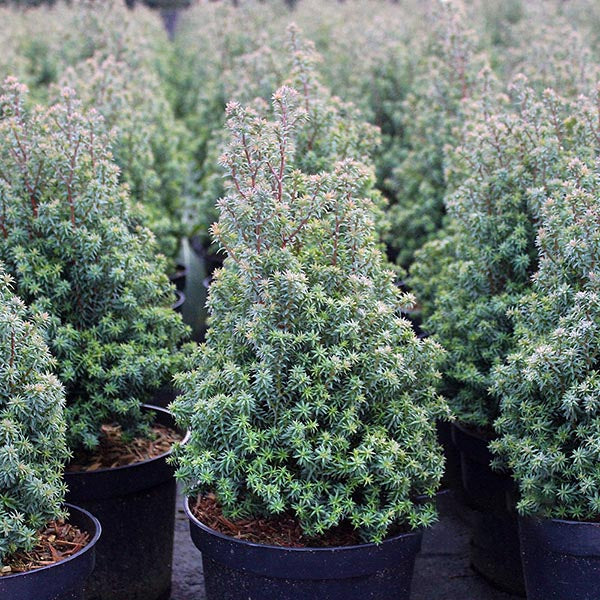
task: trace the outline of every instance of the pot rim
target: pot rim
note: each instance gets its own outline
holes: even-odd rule
[[[100,522],[97,518],[84,508],[68,503],[63,503],[69,510],[73,509],[81,513],[92,521],[95,528],[95,533],[85,547],[73,555],[67,558],[46,566],[11,575],[5,575],[0,580],[1,581],[13,580],[17,578],[39,573],[64,565],[79,558],[89,551],[92,550],[98,541],[102,533],[102,527]]]
[[[574,520],[546,517],[535,515],[523,515],[519,514],[518,517],[521,520],[526,520],[542,522],[550,522],[564,525],[575,526],[591,526],[600,528],[600,521],[597,522],[593,521],[576,521]]]
[[[176,289],[174,290],[175,298],[176,298],[171,307],[172,310],[175,310],[181,307],[185,302],[186,298],[184,292],[180,290]]]
[[[66,475],[71,476],[84,475],[123,471],[124,470],[159,461],[172,454],[173,450],[173,445],[169,450],[157,456],[139,461],[129,464],[116,467],[107,467],[98,469],[91,471],[79,471],[65,472]],[[170,416],[174,419],[173,413],[165,408],[144,403],[142,407],[147,410],[151,410],[155,412],[162,413]],[[184,436],[180,443],[182,445],[188,442],[190,437],[190,432],[186,431]]]
[[[330,553],[344,551],[355,551],[360,549],[375,548],[379,548],[385,545],[390,544],[402,538],[414,537],[422,534],[422,529],[417,529],[388,538],[377,544],[373,542],[348,546],[308,547],[296,548],[269,544],[265,544],[234,538],[217,531],[209,527],[196,518],[189,507],[190,497],[186,495],[183,499],[184,509],[189,520],[195,525],[207,533],[213,536],[221,539],[229,543],[234,543],[245,547],[258,548],[291,553],[311,552]]]

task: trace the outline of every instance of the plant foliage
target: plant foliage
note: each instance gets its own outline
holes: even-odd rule
[[[562,183],[543,204],[537,241],[540,255],[539,269],[535,275],[531,293],[524,297],[511,312],[515,325],[515,337],[518,342],[504,364],[497,367],[493,374],[493,390],[501,399],[501,414],[495,423],[501,437],[491,445],[498,456],[497,464],[510,468],[519,486],[520,493],[519,512],[544,517],[596,521],[600,513],[599,473],[600,375],[598,368],[600,317],[600,275],[598,268],[600,257],[599,171],[597,162],[574,158]],[[579,109],[577,116],[595,113],[594,103]]]
[[[257,112],[233,102],[228,109],[231,142],[221,161],[229,171],[227,195],[219,201],[220,220],[213,228],[214,237],[227,253],[224,269],[217,271],[208,302],[210,323],[206,343],[198,349],[193,370],[176,377],[183,394],[172,406],[180,424],[191,430],[190,442],[178,449],[179,475],[190,493],[215,491],[227,514],[233,517],[294,513],[309,536],[319,535],[347,519],[367,540],[381,541],[395,523],[416,527],[432,523],[436,510],[420,496],[433,497],[443,471],[443,460],[436,439],[434,420],[448,413],[444,402],[435,389],[442,350],[434,341],[419,341],[399,310],[410,300],[394,285],[394,274],[378,249],[372,196],[373,172],[351,158],[327,164],[322,172],[312,173],[299,168],[298,148],[310,139],[315,124],[305,106],[305,95],[285,86],[274,94],[272,113]]]
[[[0,268],[0,532],[0,563],[9,555],[19,550],[30,550],[36,542],[36,532],[49,521],[63,516],[62,504],[65,491],[62,475],[63,465],[68,456],[65,433],[64,402],[64,390],[56,377],[51,373],[55,364],[44,341],[43,316],[31,317],[23,302],[13,294],[11,278]]]
[[[97,443],[101,424],[115,419],[128,431],[141,427],[141,403],[150,399],[153,392],[169,380],[178,360],[177,348],[186,331],[180,317],[170,309],[174,292],[164,272],[164,258],[157,253],[153,234],[143,226],[144,217],[132,207],[126,190],[119,186],[119,173],[110,153],[111,142],[96,111],[85,112],[71,90],[64,88],[61,101],[47,109],[40,106],[28,111],[25,106],[26,88],[13,79],[6,79],[0,112],[0,259],[14,278],[18,294],[36,309],[50,313],[49,346],[57,361],[56,371],[66,388],[69,445],[92,447]]]

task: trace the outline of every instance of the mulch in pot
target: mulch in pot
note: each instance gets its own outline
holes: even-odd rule
[[[102,425],[102,434],[99,447],[94,452],[81,452],[76,454],[66,470],[70,472],[92,471],[100,469],[120,467],[133,464],[163,455],[171,449],[174,443],[182,440],[183,436],[175,430],[160,424],[155,424],[150,427],[150,437],[139,436],[130,440],[124,439],[121,426],[114,424]]]
[[[0,568],[0,577],[22,573],[52,565],[68,558],[80,551],[89,543],[89,534],[63,520],[59,520],[51,522],[38,532],[38,538],[35,547],[30,551],[20,551],[6,558]]]
[[[267,517],[259,517],[244,519],[230,519],[224,515],[221,506],[213,493],[190,500],[190,508],[195,517],[206,526],[218,532],[233,538],[260,544],[279,546],[289,548],[317,548],[352,546],[364,544],[357,530],[347,521],[317,537],[309,537],[304,534],[297,518],[289,513]],[[389,537],[407,532],[407,528],[397,527],[390,532]]]

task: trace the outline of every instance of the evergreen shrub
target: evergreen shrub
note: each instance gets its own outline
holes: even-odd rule
[[[139,430],[143,422],[140,403],[150,400],[155,390],[168,382],[180,359],[178,346],[187,333],[180,316],[170,309],[174,291],[165,274],[164,256],[158,254],[153,234],[143,226],[145,215],[130,203],[127,190],[119,185],[119,172],[110,153],[111,142],[96,111],[84,111],[72,90],[64,88],[61,101],[50,107],[26,108],[26,87],[10,77],[4,83],[4,93],[0,99],[0,258],[15,281],[17,293],[31,306],[50,315],[48,334],[50,351],[56,358],[56,372],[66,389],[69,446],[95,447],[102,423],[116,421],[128,432]]]
[[[600,422],[600,374],[598,366],[600,327],[600,209],[598,205],[600,173],[597,162],[573,158],[564,180],[542,205],[538,238],[539,268],[535,275],[531,292],[510,312],[515,324],[515,345],[504,364],[498,366],[492,375],[493,391],[501,398],[501,413],[495,424],[501,437],[490,445],[497,456],[497,464],[511,469],[520,491],[518,508],[521,513],[551,518],[597,521],[600,514],[599,428]],[[586,112],[591,116],[595,113],[594,104],[590,104]],[[598,135],[597,121],[593,128]]]
[[[193,369],[175,377],[183,393],[172,406],[179,423],[191,431],[189,443],[177,449],[178,478],[184,482],[188,494],[215,492],[227,516],[233,518],[290,513],[297,518],[306,534],[314,537],[347,520],[367,541],[381,541],[395,524],[413,528],[433,523],[436,511],[431,501],[443,474],[443,458],[436,440],[435,419],[449,414],[444,400],[435,392],[439,377],[436,367],[444,353],[434,341],[419,341],[399,312],[410,300],[394,283],[395,275],[379,250],[374,219],[377,212],[372,197],[373,169],[350,158],[327,164],[316,174],[302,170],[299,149],[311,137],[314,124],[306,111],[304,93],[285,86],[274,93],[272,111],[248,108],[232,102],[228,107],[230,143],[221,160],[228,171],[227,195],[218,202],[220,217],[211,232],[228,255],[210,287],[208,336],[195,355]]]
[[[32,316],[23,303],[12,291],[12,279],[0,268],[0,545],[0,563],[15,551],[30,550],[35,544],[37,531],[49,521],[62,517],[65,488],[62,478],[63,465],[68,456],[66,444],[64,409],[64,390],[53,372],[55,365],[44,339],[44,315]]]
[[[431,300],[424,326],[448,350],[448,359],[444,370],[446,390],[454,413],[464,423],[490,431],[499,409],[497,397],[490,393],[491,371],[514,348],[513,325],[507,313],[530,288],[532,275],[537,271],[537,252],[535,243],[541,203],[560,183],[573,156],[596,156],[595,135],[585,120],[594,121],[589,111],[583,112],[580,120],[575,120],[572,102],[563,99],[549,89],[538,95],[522,76],[516,79],[508,95],[496,94],[492,84],[482,99],[472,105],[464,134],[464,144],[452,153],[449,169],[451,179],[459,182],[455,192],[447,196],[446,205],[451,223],[446,240],[424,248],[410,280],[418,296]]]

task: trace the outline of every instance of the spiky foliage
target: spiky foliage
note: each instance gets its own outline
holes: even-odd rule
[[[183,235],[183,217],[184,197],[189,171],[187,150],[188,144],[187,135],[183,126],[175,120],[157,75],[142,65],[133,70],[127,63],[109,57],[103,60],[94,57],[67,71],[61,81],[61,86],[76,89],[79,97],[86,108],[94,108],[102,115],[105,124],[114,134],[114,160],[120,168],[120,180],[129,186],[132,199],[139,202],[145,207],[149,217],[148,226],[156,235],[159,248],[170,260],[171,269],[179,251],[180,240]]]
[[[0,532],[0,563],[14,551],[31,549],[35,542],[37,531],[50,520],[61,517],[65,487],[61,480],[63,465],[68,455],[65,438],[64,391],[58,380],[51,372],[55,366],[43,338],[42,317],[31,318],[23,302],[12,293],[12,280],[0,266]]]
[[[110,144],[96,111],[84,112],[70,89],[64,89],[62,101],[47,109],[39,106],[29,112],[25,107],[26,88],[11,78],[5,82],[5,94],[1,97],[0,144],[0,257],[15,280],[18,293],[25,301],[50,314],[49,347],[57,359],[57,372],[67,391],[70,445],[92,447],[97,443],[101,424],[114,419],[128,430],[138,429],[143,421],[140,404],[169,379],[178,359],[176,349],[186,330],[179,316],[170,309],[174,293],[164,272],[164,258],[157,254],[154,238],[130,203],[127,192],[118,185],[118,169],[111,160]]]
[[[314,175],[298,168],[297,149],[310,135],[314,124],[305,111],[303,95],[284,87],[273,96],[273,114],[266,117],[233,102],[228,108],[231,143],[222,160],[229,172],[228,195],[219,201],[220,218],[212,233],[227,253],[224,269],[218,271],[209,298],[210,327],[206,343],[199,348],[193,370],[176,378],[185,395],[177,399],[173,409],[180,423],[192,431],[189,443],[178,450],[179,474],[189,492],[215,491],[227,514],[234,517],[289,512],[297,517],[307,535],[317,535],[347,519],[367,540],[381,541],[392,525],[400,523],[413,527],[430,524],[436,516],[432,504],[419,502],[419,496],[433,497],[443,470],[443,460],[435,439],[434,418],[447,414],[445,403],[435,390],[442,349],[432,341],[419,342],[399,311],[408,300],[394,284],[394,275],[378,250],[371,192],[373,172],[353,160],[343,160]]]
[[[600,456],[600,374],[598,367],[600,328],[600,213],[598,202],[600,191],[600,165],[593,161],[587,163],[574,159],[564,182],[543,204],[538,242],[541,263],[534,279],[532,293],[522,300],[512,313],[517,344],[504,365],[498,367],[493,374],[493,389],[501,398],[501,415],[495,423],[501,436],[491,447],[499,456],[498,463],[511,468],[520,490],[519,512],[543,517],[597,521],[600,514],[600,473],[598,467]]]
[[[524,74],[528,78],[530,85],[540,92],[549,87],[559,91],[562,96],[575,98],[581,94],[589,94],[593,91],[600,76],[600,70],[584,32],[575,28],[564,19],[557,15],[545,20],[537,18],[542,9],[538,6],[538,10],[530,18],[523,21],[515,30],[515,36],[520,42],[508,50],[501,67],[510,77],[517,73]],[[539,23],[534,27],[533,22]]]
[[[335,97],[322,85],[317,68],[321,58],[316,52],[312,43],[304,40],[295,26],[290,26],[285,37],[279,35],[255,51],[241,56],[236,59],[230,78],[226,78],[226,88],[231,98],[240,103],[254,103],[261,109],[268,104],[271,92],[282,81],[300,91],[304,110],[307,114],[308,125],[299,132],[296,147],[295,165],[307,173],[315,173],[330,168],[334,162],[345,159],[360,160],[371,152],[380,139],[377,130],[361,120],[355,107]],[[204,168],[203,191],[190,211],[197,223],[197,230],[207,235],[211,224],[218,219],[216,200],[224,194],[223,169],[217,166],[218,158],[225,148],[227,140],[226,131],[214,137],[208,147],[207,162],[213,164]],[[287,52],[283,53],[274,49],[287,44]],[[378,203],[382,204],[381,198],[377,198]]]
[[[573,121],[571,105],[549,89],[540,97],[520,77],[511,89],[511,97],[488,98],[475,105],[466,132],[464,145],[456,150],[453,160],[453,169],[463,174],[464,181],[447,200],[447,211],[452,220],[452,237],[446,241],[445,256],[440,259],[438,247],[429,253],[429,262],[412,271],[416,274],[411,280],[417,291],[435,289],[432,313],[424,325],[449,350],[445,373],[452,407],[459,419],[472,425],[490,429],[498,413],[498,400],[489,393],[491,369],[512,350],[512,326],[506,312],[529,290],[532,275],[537,267],[536,237],[540,204],[564,176],[568,162],[573,155],[593,155],[595,146],[593,133]],[[431,259],[444,264],[437,271]],[[592,121],[594,117],[587,111],[582,117]],[[430,280],[433,269],[436,279]]]
[[[157,15],[141,7],[132,12],[119,0],[73,0],[69,2],[58,2],[52,7],[43,6],[23,11],[0,7],[0,18],[3,25],[0,29],[4,50],[0,62],[0,77],[15,76],[27,84],[36,99],[47,101],[49,84],[57,83],[67,67],[75,65],[94,56],[100,61],[112,56],[117,60],[127,64],[131,73],[141,66],[149,67],[162,65],[168,55],[166,48],[167,39]],[[13,51],[18,57],[18,61],[10,60]]]

